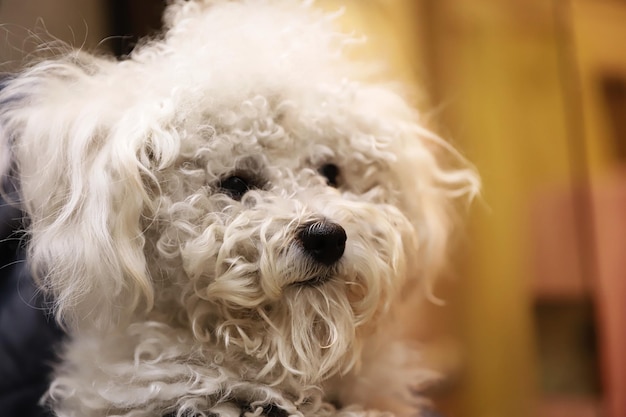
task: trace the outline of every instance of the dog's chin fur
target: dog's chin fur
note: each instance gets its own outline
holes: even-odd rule
[[[405,416],[416,415],[415,391],[432,376],[402,331],[416,319],[400,313],[435,276],[445,260],[456,199],[469,200],[479,187],[475,174],[449,146],[421,126],[418,114],[389,86],[358,81],[359,66],[341,57],[352,40],[332,30],[333,20],[309,6],[291,1],[188,2],[176,0],[166,10],[164,35],[139,45],[127,60],[118,61],[77,51],[33,65],[6,83],[0,95],[0,169],[18,185],[20,202],[28,216],[30,260],[41,286],[53,298],[56,317],[71,333],[45,401],[62,417],[119,416],[239,416],[243,413],[317,416],[390,412]],[[303,227],[316,221],[340,225],[347,237],[343,254],[337,262],[318,262],[298,240]],[[222,184],[232,175],[242,178],[250,189],[238,199]],[[329,163],[338,166],[337,187],[330,186],[319,170]],[[455,158],[456,169],[441,161]]]

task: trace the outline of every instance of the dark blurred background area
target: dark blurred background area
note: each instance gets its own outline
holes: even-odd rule
[[[461,149],[482,175],[484,186],[483,198],[473,208],[460,251],[453,257],[455,277],[440,282],[437,295],[447,301],[446,306],[425,306],[416,325],[415,336],[424,343],[426,361],[445,375],[444,382],[429,392],[441,413],[450,417],[626,417],[626,187],[626,0],[318,0],[315,4],[330,11],[346,6],[340,23],[348,30],[367,34],[371,42],[356,54],[381,61],[390,77],[404,81],[413,100],[423,109],[424,123]],[[164,1],[130,0],[0,0],[0,73],[10,73],[34,55],[45,54],[37,45],[55,38],[90,51],[126,56],[140,36],[151,35],[159,28]]]

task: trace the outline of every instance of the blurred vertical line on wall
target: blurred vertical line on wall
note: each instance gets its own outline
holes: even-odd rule
[[[165,0],[110,0],[108,3],[109,19],[109,31],[112,35],[111,40],[112,50],[116,56],[122,58],[129,54],[140,39],[151,36],[160,31],[162,24],[161,17],[167,3]]]
[[[594,285],[593,281],[598,273],[594,226],[593,207],[591,197],[591,176],[587,156],[588,152],[585,136],[585,125],[583,108],[581,79],[572,27],[571,0],[553,0],[553,14],[556,30],[558,67],[560,77],[563,105],[565,112],[567,138],[570,146],[567,148],[569,153],[571,182],[573,187],[578,187],[572,194],[577,236],[578,261],[584,288],[589,292],[593,291]]]
[[[592,193],[592,185],[591,170],[589,165],[582,91],[582,79],[573,27],[572,0],[552,0],[552,7],[556,39],[557,67],[561,84],[561,97],[563,104],[567,142],[569,146],[567,148],[570,165],[572,207],[574,218],[574,232],[577,240],[574,244],[576,248],[580,282],[586,296],[581,300],[582,306],[593,322],[597,324],[597,313],[594,301],[595,286],[599,272],[596,238],[596,231]],[[602,415],[600,409],[595,409],[598,417]]]
[[[112,39],[112,48],[113,52],[116,56],[120,57],[126,54],[130,51],[128,46],[129,38],[131,38],[131,27],[130,16],[126,13],[125,0],[112,0],[109,4],[110,16],[109,23],[110,27],[110,31],[114,36]]]

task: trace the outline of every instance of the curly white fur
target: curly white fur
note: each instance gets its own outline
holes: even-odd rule
[[[470,167],[448,168],[438,155],[447,154],[463,162],[448,145],[420,126],[419,115],[389,86],[358,82],[359,67],[342,56],[351,39],[332,30],[332,19],[307,5],[288,1],[190,2],[176,0],[167,8],[165,34],[140,46],[123,62],[75,51],[57,59],[40,62],[9,81],[0,95],[1,170],[15,176],[29,221],[30,260],[43,288],[54,297],[56,317],[72,331],[46,400],[61,417],[129,416],[255,415],[362,416],[381,406],[377,399],[393,399],[392,412],[415,415],[413,390],[430,377],[410,344],[402,339],[403,318],[396,315],[413,283],[428,283],[445,261],[455,199],[473,197],[479,182]],[[348,238],[342,258],[329,266],[312,260],[297,242],[302,225],[328,220],[343,227]],[[239,202],[220,189],[220,181],[232,175],[245,176],[253,186]],[[338,188],[330,187],[318,169],[329,162],[340,168]]]

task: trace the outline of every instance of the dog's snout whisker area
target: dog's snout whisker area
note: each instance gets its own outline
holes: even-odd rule
[[[316,221],[305,225],[299,232],[297,237],[304,250],[316,261],[325,265],[329,266],[337,262],[343,255],[347,238],[345,230],[339,225],[335,223],[327,221]]]

